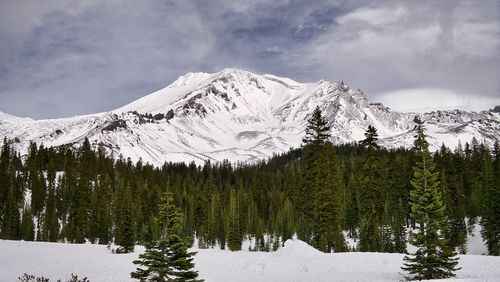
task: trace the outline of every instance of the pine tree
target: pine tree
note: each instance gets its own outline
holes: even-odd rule
[[[382,169],[382,165],[377,154],[379,147],[377,143],[378,135],[376,128],[370,125],[365,133],[365,138],[361,143],[365,148],[365,160],[363,164],[362,171],[360,198],[360,210],[361,214],[360,227],[360,251],[379,252],[383,251],[382,235],[383,231],[384,203],[384,197],[382,191],[382,186],[384,179]]]
[[[56,171],[54,158],[50,158],[49,163],[48,171],[47,175],[48,183],[48,193],[46,203],[43,230],[42,237],[43,235],[43,240],[48,241],[54,242],[57,240],[59,231],[59,226],[56,208],[56,201],[57,203],[55,184]]]
[[[161,224],[161,238],[157,241],[146,244],[146,250],[143,254],[139,255],[139,259],[133,262],[145,268],[137,268],[136,271],[131,273],[131,277],[143,281],[204,281],[197,279],[199,272],[192,270],[195,264],[192,263],[194,252],[188,252],[189,244],[189,239],[181,237],[182,221],[182,215],[179,209],[174,206],[172,194],[168,193],[163,195],[159,209],[159,217]]]
[[[128,253],[134,251],[135,239],[135,226],[130,186],[127,182],[127,184],[122,185],[118,192],[117,212],[116,219],[116,232],[115,241],[120,247],[115,251],[118,253]]]
[[[298,215],[298,227],[297,234],[300,239],[309,243],[313,236],[313,221],[315,210],[316,197],[319,189],[324,186],[328,171],[324,164],[322,165],[320,159],[323,157],[321,152],[326,142],[330,136],[329,132],[330,128],[327,124],[327,122],[323,117],[320,108],[316,107],[310,119],[306,128],[306,135],[303,139],[303,156],[302,177],[298,196],[295,205]]]
[[[70,200],[71,202],[68,208],[69,212],[68,221],[65,227],[65,234],[71,242],[84,243],[86,238],[89,238],[90,224],[90,215],[91,193],[94,180],[92,171],[95,170],[94,153],[91,148],[90,141],[86,138],[78,152],[78,162],[76,163],[71,162],[71,165],[66,173],[67,183],[67,191],[70,192],[71,196]],[[74,175],[74,166],[77,166],[77,175]],[[71,156],[68,156],[71,161]]]
[[[440,150],[436,153],[435,160],[437,166],[440,171],[441,180],[440,178],[442,197],[445,207],[445,213],[448,217],[448,223],[449,227],[446,236],[448,243],[451,248],[458,248],[462,254],[466,252],[467,230],[465,220],[465,210],[464,193],[456,171],[459,166],[455,165],[452,152],[443,144]]]
[[[5,204],[3,219],[0,227],[1,229],[0,234],[0,238],[13,240],[20,239],[20,219],[18,203],[13,190],[12,185],[9,185],[6,206]]]
[[[316,107],[311,117],[308,121],[308,125],[306,129],[306,135],[303,140],[304,144],[303,151],[303,176],[300,193],[297,197],[297,202],[296,206],[299,210],[299,223],[298,234],[299,238],[307,242],[311,242],[313,246],[322,251],[329,252],[333,250],[337,252],[348,250],[342,232],[342,210],[343,212],[341,193],[343,187],[339,161],[336,156],[332,144],[328,141],[330,137],[330,128],[325,120],[319,107]]]
[[[242,240],[243,242],[243,237],[242,226],[240,217],[240,198],[238,192],[234,191],[231,191],[226,217],[227,221],[226,224],[227,238],[228,248],[232,251],[237,251],[241,250]]]
[[[20,229],[21,235],[21,239],[27,241],[34,241],[35,237],[34,227],[33,218],[30,207],[26,206],[25,206],[22,212],[21,225],[21,231]]]
[[[110,193],[111,187],[110,181],[108,175],[103,175],[95,185],[91,195],[90,235],[89,236],[90,241],[93,242],[97,239],[99,244],[107,244],[111,241],[110,237],[111,223],[112,222],[111,217],[110,207],[111,197]]]
[[[317,106],[314,110],[312,116],[308,121],[308,124],[306,128],[306,134],[302,141],[304,144],[323,145],[330,137],[330,127],[327,125],[328,123],[322,115],[321,109]]]
[[[52,184],[50,184],[47,198],[46,209],[44,218],[43,233],[43,238],[44,240],[53,242],[57,241],[59,229],[58,219],[56,211],[56,199],[55,190]]]
[[[380,148],[377,142],[378,142],[378,134],[377,130],[374,126],[370,125],[369,125],[364,135],[365,135],[365,139],[361,141],[360,142],[361,145],[366,148],[367,152],[370,153]]]
[[[318,181],[317,193],[314,204],[314,209],[313,238],[312,245],[323,252],[332,252],[330,251],[340,252],[347,251],[347,246],[342,231],[342,208],[341,203],[342,179],[340,173],[340,165],[334,152],[333,145],[327,141],[320,152],[318,161],[319,165],[318,169],[326,171],[317,175],[322,178],[325,173],[326,176]]]
[[[225,242],[224,219],[223,214],[220,195],[216,189],[212,194],[207,213],[207,232],[206,239],[208,246],[213,247],[218,243],[220,244],[223,249]]]
[[[281,233],[282,241],[284,242],[289,239],[293,239],[292,238],[294,234],[294,220],[293,209],[291,201],[289,198],[286,198],[278,214],[278,218],[280,219]]]
[[[73,212],[74,196],[75,191],[76,187],[76,171],[75,158],[71,150],[68,149],[62,153],[64,160],[64,175],[60,176],[57,185],[56,189],[56,193],[59,197],[57,204],[57,212],[58,216],[61,220],[61,224],[63,228],[61,232],[61,236],[68,239],[68,241],[72,241],[73,239],[71,227],[69,223],[71,214]]]
[[[421,125],[418,125],[414,149],[416,156],[418,160],[414,170],[413,178],[411,182],[413,189],[410,193],[411,212],[411,216],[418,225],[417,231],[410,234],[410,243],[418,248],[415,254],[405,256],[403,270],[407,271],[411,275],[410,279],[422,280],[423,279],[439,279],[453,277],[457,269],[458,259],[453,257],[457,255],[453,250],[448,247],[447,241],[444,236],[447,223],[447,218],[444,214],[444,207],[439,188],[439,174],[435,169],[435,165],[428,150],[428,145]]]
[[[348,237],[356,240],[358,237],[357,227],[359,226],[359,218],[360,216],[358,200],[358,185],[357,180],[351,170],[351,173],[348,179],[347,188],[347,195],[345,213],[345,225],[348,232]]]
[[[488,249],[488,253],[491,255],[500,256],[500,178],[500,172],[497,165],[497,170],[495,175],[494,168],[496,163],[491,161],[491,158],[488,153],[485,159],[485,170],[482,181],[481,190],[481,197],[483,212],[480,222],[482,226],[481,234],[483,239],[486,243]],[[498,161],[498,154],[496,157],[496,161]]]
[[[4,137],[1,151],[0,152],[0,222],[2,219],[8,195],[11,179],[9,171],[11,154],[11,149],[9,145],[7,137]]]
[[[386,197],[386,214],[384,218],[384,225],[390,227],[391,235],[389,248],[384,248],[384,250],[389,252],[406,253],[406,230],[408,207],[406,203],[408,203],[407,180],[408,171],[406,160],[399,155],[395,155],[394,158],[391,158],[388,164],[388,169],[386,187],[385,191]]]
[[[405,209],[403,203],[401,199],[399,199],[397,206],[395,210],[395,214],[393,217],[391,226],[393,239],[392,240],[393,247],[393,251],[397,253],[406,253],[407,249],[406,245],[407,241],[405,228],[406,226],[406,216]]]

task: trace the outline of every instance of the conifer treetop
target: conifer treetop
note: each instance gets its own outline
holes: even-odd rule
[[[159,210],[159,218],[162,229],[160,239],[146,244],[146,251],[139,255],[139,259],[133,262],[145,268],[137,268],[136,271],[131,273],[131,277],[143,281],[181,281],[200,282],[204,280],[198,278],[198,271],[193,270],[194,266],[193,259],[195,252],[189,252],[190,243],[189,238],[182,238],[181,233],[183,219],[182,212],[173,203],[173,195],[167,192],[162,195]]]
[[[415,138],[413,150],[419,152],[423,152],[428,151],[429,144],[428,144],[424,130],[423,124],[419,123],[416,128],[416,133],[414,136]]]
[[[327,125],[328,123],[324,117],[322,116],[322,112],[318,105],[316,106],[310,119],[308,119],[308,124],[306,128],[306,134],[302,141],[306,145],[322,145],[329,140],[330,136],[330,126]]]
[[[364,134],[365,135],[365,139],[360,142],[360,143],[370,151],[372,151],[376,150],[380,148],[377,142],[378,140],[378,134],[377,130],[374,126],[370,125],[369,124],[368,128]]]

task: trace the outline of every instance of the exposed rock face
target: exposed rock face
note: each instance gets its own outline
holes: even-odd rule
[[[126,122],[125,120],[117,119],[119,120],[114,120],[112,121],[107,125],[102,128],[102,131],[114,131],[118,129],[119,128],[127,128]]]
[[[169,120],[173,118],[174,117],[174,113],[172,109],[168,111],[165,117],[168,121]]]

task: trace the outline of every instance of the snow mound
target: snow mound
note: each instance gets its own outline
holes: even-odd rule
[[[310,258],[319,257],[323,255],[323,253],[302,241],[297,239],[293,240],[290,239],[285,242],[283,247],[273,253],[276,257],[287,258]]]

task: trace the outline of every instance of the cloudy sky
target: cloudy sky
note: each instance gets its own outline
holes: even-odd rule
[[[289,77],[301,82],[310,82],[322,79],[333,81],[342,80],[354,88],[361,88],[371,101],[380,101],[394,109],[413,110],[448,108],[488,109],[500,103],[500,0],[464,1],[455,0],[445,1],[330,1],[260,0],[248,1],[226,0],[140,0],[91,0],[81,1],[59,0],[0,0],[0,111],[16,115],[37,118],[61,117],[112,110],[167,85],[184,73],[195,71],[213,72],[229,67]]]

